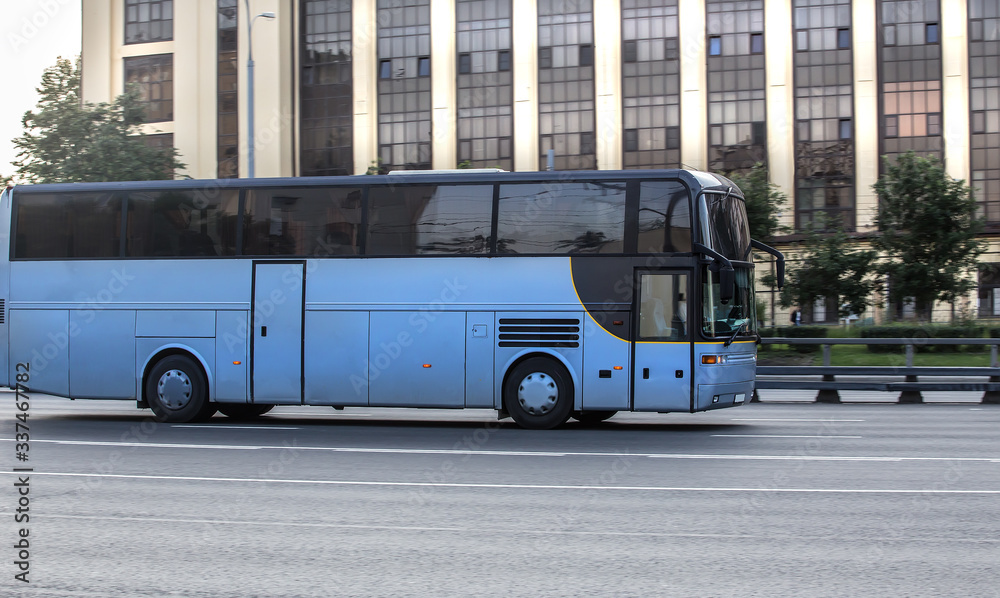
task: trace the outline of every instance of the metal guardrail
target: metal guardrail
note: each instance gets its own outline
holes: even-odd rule
[[[922,391],[983,391],[982,403],[1000,404],[1000,338],[793,338],[774,337],[760,339],[763,345],[818,345],[822,347],[823,366],[757,366],[756,389],[791,389],[818,390],[816,402],[840,403],[839,390],[859,390],[899,392],[898,403],[923,403]],[[913,366],[914,347],[927,345],[990,345],[990,367],[957,367]],[[831,366],[831,351],[833,345],[903,345],[905,349],[905,366]],[[821,377],[821,380],[788,380],[764,379],[760,376],[793,377]],[[956,380],[919,381],[919,377],[960,378]],[[863,377],[863,380],[836,380],[837,376]],[[969,378],[986,378],[986,381],[976,381]],[[903,381],[884,379],[903,377]]]

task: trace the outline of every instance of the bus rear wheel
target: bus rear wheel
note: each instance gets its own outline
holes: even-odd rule
[[[510,373],[504,387],[504,402],[507,412],[521,427],[529,429],[550,429],[565,423],[569,417],[573,406],[573,394],[571,380],[568,373],[562,365],[551,359],[542,357],[532,357],[518,364]]]
[[[189,357],[182,355],[172,355],[159,360],[150,371],[146,380],[145,389],[146,401],[152,410],[155,418],[158,422],[183,423],[206,419],[214,413],[216,405],[209,402],[205,377],[197,363]]]
[[[269,412],[275,405],[256,404],[219,404],[218,410],[229,418],[240,420],[252,419]]]
[[[592,425],[600,423],[614,416],[618,412],[611,410],[603,410],[599,411],[593,410],[591,411],[579,411],[573,413],[572,417],[581,423],[587,425]]]

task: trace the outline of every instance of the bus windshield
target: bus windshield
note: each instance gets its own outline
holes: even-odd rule
[[[746,207],[744,199],[733,193],[728,194],[706,193],[704,199],[707,209],[707,230],[710,246],[728,259],[742,261],[747,259],[750,246],[750,233]]]
[[[729,337],[739,328],[743,327],[739,335],[754,335],[757,330],[754,289],[753,284],[753,269],[746,267],[737,267],[735,271],[735,286],[733,299],[724,305],[719,299],[720,293],[719,274],[705,267],[703,271],[703,297],[704,303],[703,334],[708,337]]]

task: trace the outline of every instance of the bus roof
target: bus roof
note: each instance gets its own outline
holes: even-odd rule
[[[482,172],[487,169],[470,170],[418,171],[397,171],[389,175],[356,175],[321,177],[285,177],[242,179],[181,179],[169,180],[18,185],[16,189],[17,193],[34,193],[118,191],[207,189],[336,186],[355,187],[363,185],[382,185],[471,183],[590,182],[671,179],[680,180],[696,191],[709,190],[727,191],[736,186],[725,177],[707,172],[682,169],[554,171],[511,172]]]

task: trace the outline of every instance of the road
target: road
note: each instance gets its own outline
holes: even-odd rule
[[[16,463],[13,395],[3,391],[0,445],[4,458],[0,512],[3,516],[1,595],[20,596],[582,596],[1000,596],[1000,405],[760,404],[703,414],[620,414],[602,426],[526,432],[486,411],[281,408],[254,423],[234,422],[220,415],[201,425],[157,424],[130,404],[31,397],[29,462]],[[30,522],[15,525],[17,466],[30,466]],[[30,531],[30,585],[15,580],[19,528]]]

